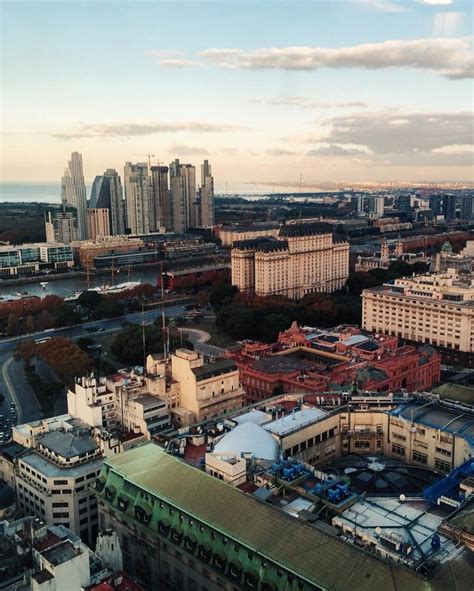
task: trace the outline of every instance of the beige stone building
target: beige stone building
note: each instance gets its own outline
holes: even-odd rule
[[[218,234],[223,246],[227,247],[231,247],[235,241],[250,240],[266,237],[277,237],[279,232],[279,224],[271,222],[272,223],[260,224],[256,224],[253,226],[234,226],[222,228]]]
[[[364,290],[362,297],[363,304],[362,325],[365,330],[389,334],[414,341],[422,342],[468,353],[474,352],[474,275],[462,276],[450,269],[446,274],[429,274],[397,279],[391,284]]]
[[[180,408],[192,413],[193,423],[219,416],[242,408],[244,392],[240,384],[238,368],[234,362],[227,359],[219,359],[210,363],[205,363],[203,356],[196,352],[185,349],[177,349],[171,359],[172,379],[180,384]],[[181,413],[174,413],[176,420],[180,423]],[[186,415],[188,421],[190,416]]]
[[[95,209],[86,209],[87,219],[87,235],[90,240],[95,240],[99,237],[109,236],[111,234],[110,227],[109,210],[106,208],[99,208]]]
[[[335,238],[329,226],[322,224],[303,224],[288,224],[281,227],[276,239],[269,238],[235,242],[231,253],[232,283],[238,287],[240,291],[254,293],[259,296],[279,295],[298,300],[311,292],[333,292],[343,287],[348,277],[349,269],[349,245],[347,241]]]

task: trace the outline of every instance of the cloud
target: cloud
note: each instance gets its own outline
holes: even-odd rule
[[[474,144],[466,144],[462,145],[457,144],[453,145],[449,145],[434,149],[432,153],[456,154],[466,154],[464,153],[474,154]]]
[[[464,16],[464,14],[460,12],[449,12],[438,12],[433,15],[433,34],[436,36],[443,37],[450,36],[456,33],[456,32],[462,24]]]
[[[269,155],[274,156],[291,156],[295,155],[295,152],[290,150],[277,148],[273,148],[275,149],[270,149],[265,152]]]
[[[304,109],[331,108],[349,108],[368,107],[367,103],[361,101],[339,102],[327,102],[314,100],[299,96],[283,96],[279,97],[262,99],[252,99],[250,102],[276,106],[291,107]]]
[[[397,3],[390,0],[352,0],[352,3],[360,5],[365,7],[371,9],[381,12],[394,13],[405,12],[408,8],[408,7]]]
[[[186,58],[184,52],[179,50],[152,50],[144,52],[146,55],[158,58],[159,64],[164,67],[175,68],[198,67],[202,65],[200,62]]]
[[[180,156],[201,155],[209,155],[210,153],[206,148],[197,146],[181,145],[178,144],[171,147],[170,151],[180,155]]]
[[[221,68],[258,70],[271,69],[313,71],[322,67],[335,68],[354,68],[377,69],[401,67],[432,71],[451,79],[460,79],[474,76],[474,58],[471,52],[471,41],[464,38],[449,39],[445,38],[427,38],[415,40],[391,40],[378,43],[368,43],[355,46],[336,48],[306,47],[261,48],[253,50],[245,50],[234,48],[209,48],[200,53],[201,58],[209,63]]]
[[[142,136],[151,135],[159,133],[185,132],[208,133],[216,133],[229,132],[249,129],[242,126],[202,122],[191,122],[163,123],[156,122],[142,123],[137,123],[133,122],[125,123],[97,124],[82,125],[78,129],[69,131],[52,133],[48,134],[56,138],[66,140],[77,138],[112,137],[121,137]]]
[[[451,5],[453,2],[453,0],[423,0],[421,1],[425,4],[432,5]]]
[[[345,115],[330,118],[322,123],[330,128],[326,135],[317,137],[318,142],[323,142],[333,144],[349,144],[367,147],[370,151],[376,154],[416,154],[420,152],[429,152],[446,146],[471,144],[474,130],[473,119],[471,112],[397,112],[383,111]]]
[[[325,157],[329,157],[333,156],[337,157],[342,156],[367,156],[368,154],[367,149],[356,147],[347,146],[334,144],[329,144],[327,145],[321,145],[314,148],[308,151],[306,155],[312,156]]]

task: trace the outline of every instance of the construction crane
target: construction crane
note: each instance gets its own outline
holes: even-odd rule
[[[134,153],[134,155],[147,156],[148,160],[148,165],[150,169],[151,165],[151,158],[155,158],[155,156],[154,154],[146,153],[148,154],[138,153]]]

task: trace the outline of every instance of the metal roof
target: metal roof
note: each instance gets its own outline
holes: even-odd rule
[[[169,503],[204,523],[308,581],[332,591],[345,591],[352,589],[359,591],[401,591],[440,589],[418,577],[415,573],[395,563],[388,563],[300,520],[292,518],[281,511],[256,499],[168,454],[155,444],[150,443],[109,458],[105,462],[106,467],[110,467],[107,484],[114,484],[120,494],[124,480]]]

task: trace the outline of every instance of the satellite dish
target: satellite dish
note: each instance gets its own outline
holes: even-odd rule
[[[402,493],[403,494],[400,494],[399,500],[402,502],[406,500],[406,496]]]
[[[378,535],[380,535],[382,533],[382,529],[380,527],[376,527],[375,529],[375,533]]]

